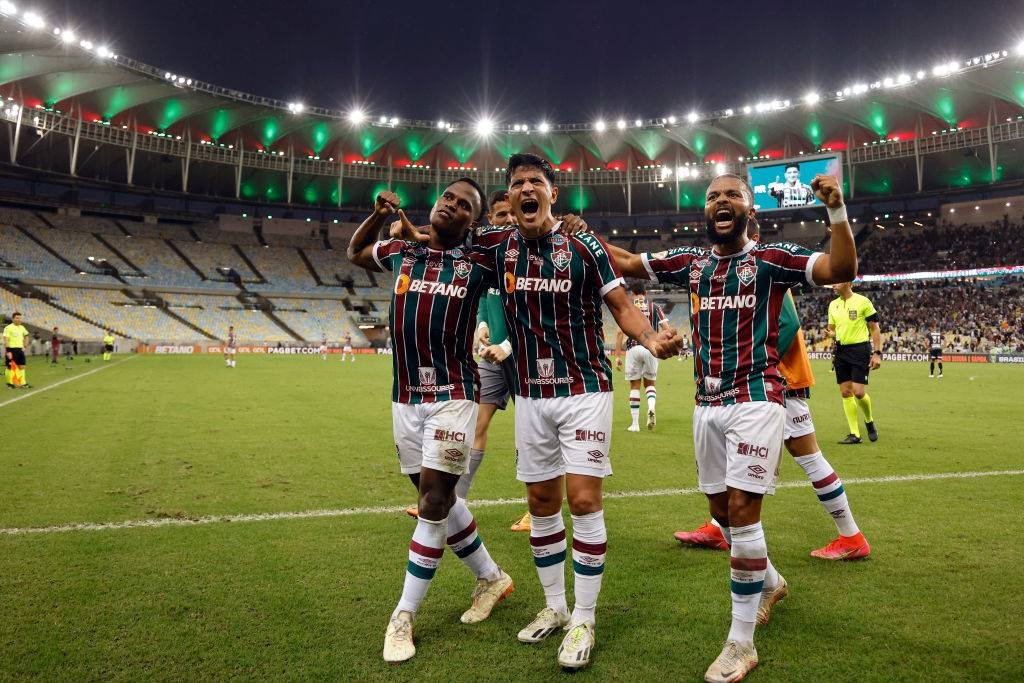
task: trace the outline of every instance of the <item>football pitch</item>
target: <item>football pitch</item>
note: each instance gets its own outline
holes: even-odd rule
[[[0,679],[142,680],[253,679],[417,680],[550,680],[563,675],[554,662],[560,636],[531,647],[514,637],[544,604],[526,536],[507,529],[525,510],[522,485],[515,480],[511,411],[495,416],[486,458],[469,495],[479,530],[492,555],[516,580],[516,591],[483,624],[462,625],[458,616],[468,607],[474,579],[451,552],[447,552],[416,621],[417,657],[392,667],[380,659],[385,626],[401,590],[413,521],[400,510],[416,499],[411,484],[398,470],[391,433],[389,358],[363,355],[354,363],[295,356],[239,357],[237,369],[226,369],[220,357],[122,356],[107,364],[75,360],[71,367],[28,366],[34,390],[0,392]],[[779,492],[765,503],[764,522],[771,557],[792,590],[755,638],[761,660],[750,681],[1018,679],[1024,604],[1020,588],[1024,552],[1016,534],[1024,508],[1024,467],[1015,433],[1024,423],[1024,367],[947,364],[945,379],[929,379],[925,363],[888,363],[872,377],[871,392],[881,439],[853,447],[835,445],[847,432],[840,401],[826,362],[813,364],[819,384],[810,402],[824,454],[843,478],[856,519],[872,545],[872,557],[858,563],[826,563],[807,554],[835,537],[835,528],[798,467],[784,454]],[[700,680],[727,635],[730,607],[727,553],[680,548],[671,532],[700,524],[707,516],[705,499],[696,490],[691,434],[692,365],[674,360],[661,363],[657,430],[628,434],[627,386],[618,372],[612,455],[615,475],[606,481],[609,548],[598,614],[594,660],[577,680]]]

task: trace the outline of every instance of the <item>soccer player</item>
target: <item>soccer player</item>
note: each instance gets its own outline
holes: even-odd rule
[[[935,378],[935,369],[936,361],[938,364],[938,378],[943,378],[943,354],[942,343],[943,339],[942,334],[937,328],[928,333],[928,337],[930,346],[929,351],[930,371],[929,378]]]
[[[825,547],[812,551],[810,556],[831,560],[852,560],[867,557],[870,553],[870,547],[855,521],[842,482],[822,453],[816,439],[812,416],[807,402],[811,388],[815,382],[798,315],[791,293],[787,293],[780,316],[778,339],[778,368],[786,383],[785,399],[786,417],[784,440],[786,448],[806,474],[825,511],[835,522],[839,536]],[[713,519],[693,531],[678,531],[673,536],[682,543],[714,549],[728,550],[729,546],[717,521]],[[757,220],[751,217],[748,221],[748,234],[754,242],[760,239]],[[774,597],[776,602],[786,595],[777,591]],[[769,611],[764,611],[764,622],[759,619],[758,624],[766,623]]]
[[[789,163],[784,170],[785,183],[773,182],[768,185],[768,192],[776,201],[779,208],[787,208],[804,206],[815,203],[815,193],[811,187],[802,183],[800,176],[799,164]]]
[[[226,344],[224,350],[224,355],[226,363],[226,367],[233,368],[235,367],[236,361],[237,345],[235,332],[233,326],[229,326]]]
[[[878,433],[874,422],[871,398],[867,393],[869,371],[879,369],[882,358],[882,344],[877,312],[869,299],[853,292],[852,282],[843,282],[832,287],[838,297],[830,303],[828,310],[828,331],[834,336],[836,343],[834,366],[849,430],[848,435],[839,443],[843,445],[853,445],[861,443],[857,411],[861,410],[870,442],[878,441]]]
[[[629,402],[631,417],[631,424],[626,430],[630,432],[639,432],[640,395],[641,383],[645,389],[647,404],[646,428],[653,431],[656,423],[656,385],[658,361],[648,350],[630,338],[626,340],[625,351],[625,378],[630,384]],[[630,288],[633,295],[633,303],[649,321],[653,329],[658,329],[668,322],[661,307],[649,302],[646,297],[646,287],[642,281],[635,281]],[[625,334],[619,329],[616,338],[617,369],[622,369],[622,345]]]
[[[346,332],[343,336],[343,344],[341,361],[344,362],[346,354],[350,356],[350,361],[354,363],[354,353],[352,345],[352,336],[350,332]]]
[[[401,471],[410,476],[419,493],[419,514],[410,545],[404,588],[386,631],[382,657],[389,662],[405,661],[414,655],[413,620],[438,566],[446,544],[478,578],[471,606],[460,618],[465,624],[485,620],[495,605],[513,591],[513,581],[492,559],[476,531],[476,523],[464,500],[455,494],[459,476],[466,473],[471,440],[477,422],[479,381],[472,353],[473,321],[480,296],[494,280],[494,272],[466,248],[470,225],[482,214],[483,194],[475,182],[464,177],[447,185],[431,211],[428,242],[374,241],[388,216],[398,210],[399,198],[391,192],[382,192],[376,199],[374,212],[355,230],[348,249],[348,257],[357,267],[394,273],[394,283],[389,315],[397,349],[393,357],[392,417],[394,435]],[[399,217],[410,232],[417,232],[399,209]]]
[[[319,350],[322,360],[326,361],[327,359],[328,342],[326,334],[323,334],[321,344]]]
[[[57,365],[60,357],[60,350],[62,341],[59,335],[58,327],[54,326],[52,332],[50,349],[51,361],[51,365]]]
[[[478,235],[475,246],[501,274],[501,297],[515,366],[517,478],[525,483],[531,519],[530,544],[547,605],[517,634],[520,641],[534,644],[565,628],[557,660],[564,668],[579,669],[589,664],[595,642],[595,612],[604,569],[607,539],[602,502],[602,480],[612,472],[609,457],[613,402],[611,369],[603,349],[601,303],[608,305],[620,328],[660,358],[678,352],[679,334],[667,327],[656,333],[627,296],[621,278],[604,242],[592,234],[566,235],[551,210],[559,195],[550,162],[532,154],[513,154],[507,165],[508,196],[518,226],[490,230]],[[565,585],[566,533],[562,515],[563,498],[567,495],[571,514],[575,608],[569,613]],[[501,362],[490,346],[482,354],[493,362]]]
[[[22,323],[23,319],[21,312],[15,311],[12,316],[12,321],[3,330],[3,342],[5,350],[5,376],[7,386],[11,388],[31,388],[27,382],[25,368],[26,364],[25,343],[29,333]]]
[[[746,237],[747,221],[755,215],[752,189],[744,179],[730,173],[717,176],[706,189],[705,228],[713,248],[682,247],[666,252],[638,256],[612,246],[612,250],[626,275],[686,286],[691,296],[691,325],[694,337],[694,366],[697,389],[693,434],[699,485],[708,498],[711,515],[718,521],[730,546],[732,621],[724,648],[706,672],[706,681],[738,681],[757,665],[758,657],[753,641],[756,621],[768,619],[772,605],[789,590],[786,581],[770,563],[760,518],[763,495],[772,491],[785,431],[784,383],[778,369],[779,312],[789,287],[804,282],[817,286],[850,280],[856,271],[857,256],[839,184],[835,177],[819,175],[811,182],[817,197],[827,206],[832,229],[830,254],[814,253],[796,244],[757,244]]]
[[[103,352],[102,357],[105,362],[110,360],[114,351],[115,336],[109,331],[103,336]]]

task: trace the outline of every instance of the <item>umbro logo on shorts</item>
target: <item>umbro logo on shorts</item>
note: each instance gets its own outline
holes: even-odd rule
[[[760,465],[752,465],[747,467],[748,471],[748,476],[760,480],[764,479],[762,475],[768,471]]]
[[[601,464],[604,456],[603,452],[599,450],[592,450],[587,453],[588,457],[588,461],[594,463]]]
[[[454,448],[449,448],[444,451],[444,456],[445,460],[452,462],[460,462],[463,458],[463,453],[461,450]]]

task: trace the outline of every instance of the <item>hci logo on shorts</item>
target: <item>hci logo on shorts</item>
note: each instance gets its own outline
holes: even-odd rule
[[[709,394],[715,394],[719,392],[721,388],[721,378],[706,376],[704,379],[706,392]]]
[[[554,358],[541,358],[536,360],[538,375],[542,378],[549,378],[553,376],[554,372]]]
[[[465,443],[466,439],[465,432],[459,432],[443,429],[436,429],[433,437],[435,441],[459,443]]]
[[[742,456],[756,457],[763,458],[767,458],[769,453],[768,447],[747,443],[739,443],[737,447],[737,453]]]
[[[433,367],[419,367],[418,370],[420,383],[424,386],[431,386],[436,384],[436,369]]]
[[[586,429],[575,429],[575,441],[587,441],[591,442],[604,443],[607,437],[606,432]]]

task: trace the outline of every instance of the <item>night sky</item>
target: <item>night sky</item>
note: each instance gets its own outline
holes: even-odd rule
[[[1024,0],[972,0],[809,2],[614,1],[566,2],[414,2],[407,0],[202,2],[198,1],[47,0],[21,1],[18,5],[39,8],[50,23],[77,26],[79,34],[106,41],[116,52],[192,78],[261,95],[344,109],[358,102],[369,112],[408,118],[474,120],[487,108],[497,122],[562,123],[657,117],[740,106],[763,100],[798,97],[811,89],[825,91],[1016,45],[1024,36]]]

